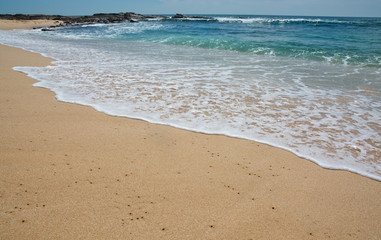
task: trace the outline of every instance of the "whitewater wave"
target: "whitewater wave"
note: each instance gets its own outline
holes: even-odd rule
[[[301,18],[297,17],[295,18],[282,18],[254,17],[217,17],[214,19],[220,22],[231,23],[235,23],[256,24],[254,23],[261,24],[291,24],[306,23],[317,24],[328,23],[341,24],[350,23],[350,21],[337,20],[318,18]]]

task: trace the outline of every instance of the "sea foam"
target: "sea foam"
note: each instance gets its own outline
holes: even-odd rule
[[[87,26],[80,29],[67,29],[47,34],[39,31],[0,31],[0,42],[40,53],[56,59],[55,65],[42,68],[32,67],[16,67],[15,70],[24,72],[40,81],[34,85],[54,90],[59,100],[91,106],[110,115],[130,117],[204,133],[225,135],[258,141],[286,149],[328,168],[349,170],[381,181],[381,162],[380,158],[381,120],[380,81],[379,68],[365,67],[361,65],[340,64],[287,57],[217,49],[208,49],[192,46],[165,44],[155,41],[148,41],[151,32],[167,30],[170,26],[154,21],[141,24],[122,24]],[[133,35],[142,33],[147,34],[145,39]]]

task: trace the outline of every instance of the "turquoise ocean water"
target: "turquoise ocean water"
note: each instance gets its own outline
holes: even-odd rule
[[[136,23],[98,24],[64,27],[51,32],[31,30],[0,31],[0,43],[23,48],[56,59],[55,65],[42,68],[32,67],[16,67],[15,70],[24,72],[39,81],[36,86],[49,88],[56,93],[59,100],[92,106],[96,109],[111,115],[130,117],[204,133],[221,134],[258,141],[289,150],[326,168],[349,170],[381,181],[381,18],[300,17],[284,16],[248,16],[210,15],[208,19],[153,19]]]

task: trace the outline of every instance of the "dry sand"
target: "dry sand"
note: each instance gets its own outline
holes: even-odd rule
[[[12,70],[12,66],[45,66],[52,60],[30,52],[0,45],[0,239],[330,239],[381,239],[381,183],[349,172],[327,170],[283,150],[254,142],[221,136],[200,134],[137,120],[109,116],[84,106],[58,102],[51,91],[31,86],[35,81],[24,74]]]
[[[58,25],[62,23],[62,21],[48,20],[6,20],[0,19],[0,29],[6,30],[17,29],[30,29],[34,27],[45,27],[49,26]]]

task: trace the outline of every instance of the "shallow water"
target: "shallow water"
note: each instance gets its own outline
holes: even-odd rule
[[[53,32],[44,32],[36,30],[12,31],[0,31],[0,43],[19,47],[57,59],[55,65],[43,68],[29,67],[16,67],[17,71],[22,71],[39,80],[36,85],[54,90],[59,100],[93,106],[97,110],[113,115],[136,118],[200,132],[226,135],[259,141],[286,149],[328,168],[349,170],[381,181],[381,19],[256,16],[215,16],[207,20],[165,20],[159,19],[132,24],[128,23],[104,25],[100,24],[62,28]]]

